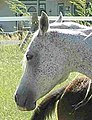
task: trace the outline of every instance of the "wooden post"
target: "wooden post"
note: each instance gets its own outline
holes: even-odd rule
[[[0,0],[0,8],[1,8],[5,5],[7,0]]]
[[[22,40],[23,34],[23,21],[19,21],[18,24],[18,30],[19,36],[19,40]],[[22,14],[19,15],[22,16]]]
[[[40,14],[40,0],[37,0],[37,11],[39,17]]]
[[[38,29],[38,23],[39,25],[37,13],[33,13],[32,16],[32,24],[31,31],[34,32]]]

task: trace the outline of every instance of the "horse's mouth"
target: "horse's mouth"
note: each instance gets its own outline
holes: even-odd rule
[[[21,107],[22,106],[17,105],[19,110],[24,111],[30,111],[35,109],[36,105],[35,102],[33,105],[29,106],[25,106],[25,105]]]
[[[19,98],[16,94],[15,99],[15,101],[17,105],[19,110],[24,111],[29,111],[34,110],[36,106],[36,102],[35,102],[30,98],[28,97],[24,98],[26,97]]]

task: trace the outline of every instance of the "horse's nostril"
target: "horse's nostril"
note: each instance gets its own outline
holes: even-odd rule
[[[16,93],[15,97],[15,101],[17,104],[18,100],[18,95]]]

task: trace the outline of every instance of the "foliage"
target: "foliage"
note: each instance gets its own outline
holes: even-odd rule
[[[88,16],[92,15],[92,3],[91,2],[87,3],[86,0],[71,0],[70,2],[76,7],[76,11],[77,15],[82,16]]]
[[[91,1],[88,5],[86,12],[87,16],[92,16],[92,5]]]
[[[86,10],[86,0],[71,0],[70,2],[76,7],[76,11],[74,12],[78,12],[76,13],[80,16],[85,16]]]
[[[7,0],[7,4],[9,4],[10,9],[14,12],[18,14],[16,15],[28,15],[30,13],[27,12],[27,8],[26,7],[23,3],[18,0]]]
[[[92,14],[92,3],[90,1],[88,4],[86,0],[71,0],[70,3],[72,3],[75,7],[76,8],[75,11],[75,15],[82,16],[91,16]],[[79,22],[86,25],[90,25],[90,23],[89,22],[85,22],[81,21],[83,22]]]

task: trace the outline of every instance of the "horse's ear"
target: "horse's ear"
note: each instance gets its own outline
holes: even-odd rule
[[[88,44],[89,47],[92,47],[92,33],[91,33],[86,37],[85,37],[84,41],[87,45]]]
[[[47,31],[49,27],[49,22],[47,14],[43,11],[42,10],[41,17],[39,23],[40,34],[42,35],[47,32]]]
[[[63,15],[61,11],[59,17],[55,22],[62,22],[63,20]]]

